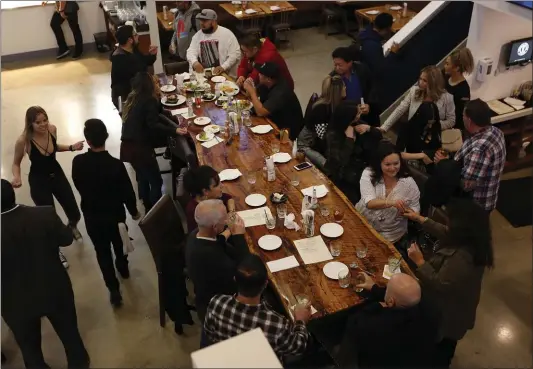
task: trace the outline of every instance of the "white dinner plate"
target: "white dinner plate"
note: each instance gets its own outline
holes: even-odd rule
[[[220,127],[217,125],[209,125],[203,128],[205,129],[202,129],[206,132],[215,134],[219,132],[220,132]]]
[[[285,163],[289,162],[292,158],[290,154],[282,152],[280,152],[275,154],[274,153],[273,158],[275,163]]]
[[[209,117],[205,117],[205,116],[203,117],[198,117],[193,121],[194,123],[195,124],[199,126],[205,126],[211,123],[211,119]]]
[[[343,263],[336,261],[331,261],[333,262],[329,262],[323,267],[323,271],[326,276],[331,279],[338,280],[338,275],[341,270],[349,270],[347,265]]]
[[[258,244],[260,248],[264,250],[269,251],[275,250],[281,247],[282,243],[282,242],[281,238],[275,235],[266,235],[264,236],[263,236],[258,240]]]
[[[400,6],[392,6],[391,5],[390,10],[400,10],[403,8]]]
[[[161,99],[161,103],[164,105],[169,106],[178,106],[186,102],[186,97],[181,95],[178,95],[178,99],[177,103],[168,103],[167,100],[167,96],[163,96]]]
[[[224,181],[233,180],[238,178],[243,174],[237,169],[226,169],[222,171],[218,173],[220,174],[219,175],[220,181]]]
[[[215,76],[211,78],[211,81],[214,83],[222,83],[226,81],[226,78],[223,76]]]
[[[225,81],[220,87],[221,94],[223,94],[229,96],[233,96],[238,94],[240,90],[238,86],[233,82],[229,81]]]
[[[372,10],[364,12],[369,15],[376,15],[380,13],[378,10]]]
[[[246,204],[253,207],[257,207],[261,206],[265,204],[267,200],[265,196],[261,194],[250,194],[252,195],[248,195],[245,199]]]
[[[205,138],[201,138],[201,133],[197,135],[196,134],[196,139],[201,142],[206,142],[211,140],[215,137],[214,134],[215,133],[208,132],[204,132],[205,134]]]
[[[257,134],[265,134],[273,130],[272,126],[268,125],[256,125],[258,126],[250,127],[251,131]]]
[[[343,234],[344,230],[342,226],[340,224],[336,223],[325,223],[327,224],[323,224],[320,228],[320,233],[325,236],[329,238],[335,238],[339,237]]]
[[[168,93],[172,92],[176,90],[176,86],[172,85],[164,85],[162,86],[161,86],[160,90],[165,93]]]

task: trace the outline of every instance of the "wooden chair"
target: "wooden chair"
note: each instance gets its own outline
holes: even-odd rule
[[[189,63],[186,61],[181,61],[179,62],[175,62],[164,64],[164,70],[166,75],[172,75],[179,74],[187,72],[189,72]]]
[[[289,37],[292,30],[291,27],[290,18],[291,12],[283,12],[279,14],[279,20],[274,22],[271,27],[271,28],[274,33],[276,46],[279,48],[280,42],[285,42],[291,45],[293,51],[294,50],[294,46]],[[283,34],[283,40],[281,37]]]
[[[193,322],[185,299],[187,295],[184,271],[185,266],[184,257],[184,245],[186,240],[187,230],[185,214],[181,206],[175,203],[169,195],[164,195],[142,219],[139,225],[149,247],[156,266],[158,279],[159,311],[160,325],[164,328],[166,320],[165,312],[167,312],[176,325],[176,332],[180,331],[182,322]]]

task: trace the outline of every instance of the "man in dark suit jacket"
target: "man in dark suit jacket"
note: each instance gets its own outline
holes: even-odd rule
[[[68,275],[57,256],[59,246],[69,246],[73,241],[72,231],[60,220],[52,206],[30,207],[17,205],[13,188],[9,182],[1,179],[1,265],[2,269],[1,288],[1,301],[2,317],[13,333],[20,348],[27,368],[43,368],[48,367],[44,359],[41,347],[41,317],[47,317],[64,345],[69,368],[88,368],[90,360],[79,333],[72,286]]]
[[[420,286],[414,278],[406,274],[396,274],[392,276],[386,288],[377,286],[369,276],[363,273],[366,282],[356,287],[361,287],[369,293],[372,302],[348,320],[344,337],[339,350],[339,366],[366,368],[431,368],[431,358],[437,334],[437,322],[427,309],[419,304],[421,297],[421,291]]]

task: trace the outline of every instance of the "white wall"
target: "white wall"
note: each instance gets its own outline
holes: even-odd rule
[[[57,48],[57,44],[53,33],[50,27],[50,20],[55,9],[53,4],[49,5],[8,9],[1,9],[1,55],[8,55],[40,50]],[[102,9],[99,6],[99,2],[89,1],[84,2],[78,1],[80,9],[78,13],[79,17],[79,22],[85,44],[94,42],[93,33],[102,32],[106,30]],[[64,34],[68,45],[74,45],[72,33],[66,21],[65,20],[63,27]]]
[[[501,70],[494,75],[497,68],[503,45],[511,41],[532,36],[532,10],[523,9],[515,5],[501,1],[476,1],[474,6],[467,44],[474,56],[475,62],[486,57],[491,57],[494,63],[493,73],[482,83],[476,82],[474,76],[470,76],[469,81],[473,98],[480,98],[487,101],[508,96],[514,87],[524,82],[532,79],[532,72],[533,68],[531,64],[525,67],[512,67],[517,69],[506,71]]]

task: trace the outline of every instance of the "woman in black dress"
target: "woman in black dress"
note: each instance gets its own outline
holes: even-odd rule
[[[474,61],[471,52],[468,48],[453,51],[445,61],[444,71],[446,75],[445,87],[447,91],[453,96],[455,107],[456,120],[455,127],[464,131],[464,124],[462,116],[465,105],[470,99],[470,88],[465,78],[464,74],[471,74],[474,68]]]
[[[70,145],[57,143],[57,128],[49,122],[47,113],[42,107],[32,106],[27,110],[25,118],[25,130],[16,142],[14,159],[12,167],[13,178],[12,182],[13,188],[20,188],[22,185],[20,165],[25,154],[28,153],[31,164],[28,180],[30,187],[31,198],[37,206],[54,206],[54,196],[62,207],[69,221],[69,225],[76,240],[80,240],[82,236],[77,227],[81,215],[71,187],[60,165],[56,159],[56,152],[73,151],[80,151],[84,148],[83,140]],[[64,266],[68,268],[68,263],[65,257],[59,252],[60,258]]]

